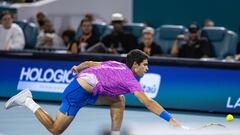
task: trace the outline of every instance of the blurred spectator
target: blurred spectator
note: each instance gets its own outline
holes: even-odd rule
[[[78,40],[70,46],[69,46],[68,50],[73,53],[80,52],[85,52],[86,50],[94,45],[99,42],[100,38],[99,37],[96,33],[93,32],[92,28],[92,24],[91,20],[90,20],[86,18],[82,20],[81,19],[80,27],[82,34]]]
[[[38,12],[37,13],[34,17],[33,15],[31,18],[30,17],[28,21],[33,23],[37,25],[39,30],[39,32],[43,31],[44,27],[43,29],[45,20],[47,20],[47,17],[45,13],[44,15],[44,13],[40,11]]]
[[[89,13],[87,13],[86,15],[85,13],[85,18],[92,22],[96,21],[95,20],[95,18],[93,14]]]
[[[49,49],[57,49],[64,48],[61,38],[56,34],[53,28],[53,26],[50,20],[45,20],[43,27],[43,31],[39,31],[41,32],[39,33],[37,43],[36,48]]]
[[[214,21],[213,21],[210,19],[206,19],[204,22],[204,27],[214,27],[215,25]]]
[[[2,13],[0,19],[1,19],[0,30],[0,50],[5,50],[20,49],[24,49],[25,41],[24,35],[22,30],[17,24],[13,23],[13,18],[11,13],[7,11],[6,11]]]
[[[93,23],[104,23],[107,21],[104,21],[104,19],[98,16],[99,17],[95,17],[94,14],[90,13],[85,14],[85,17],[83,17],[89,20]]]
[[[67,29],[69,30],[66,30],[62,33],[61,38],[62,36],[63,43],[68,49],[69,47],[73,42],[75,37],[75,31],[71,29]]]
[[[141,44],[140,42],[139,49],[143,51],[150,56],[159,55],[161,55],[161,49],[160,45],[158,45],[153,41],[154,37],[154,29],[150,27],[146,27],[143,31],[142,33],[142,37],[143,41]]]
[[[199,29],[198,25],[197,25],[194,23],[190,25],[188,29],[189,29],[189,33],[188,37],[186,37],[183,35],[178,35],[176,39],[173,44],[171,51],[171,55],[174,56],[190,58],[204,58],[212,56],[212,52],[211,45],[206,39],[200,38]],[[185,41],[185,43],[184,44],[179,46],[180,41]]]
[[[112,33],[109,34],[104,37],[103,36],[102,42],[108,49],[109,52],[116,54],[127,53],[131,50],[137,48],[137,41],[135,37],[130,33],[127,33],[123,31],[123,27],[124,21],[123,15],[119,13],[113,13],[111,19],[111,24],[113,25],[113,29]]]
[[[44,27],[43,29],[45,20],[47,20],[47,19],[46,15],[42,12],[38,12],[36,15],[36,19],[38,20],[36,20],[39,28],[39,31],[43,31]]]

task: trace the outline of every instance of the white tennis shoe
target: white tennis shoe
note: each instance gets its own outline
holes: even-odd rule
[[[30,90],[28,89],[24,89],[26,90],[23,90],[16,95],[10,98],[5,104],[5,109],[9,109],[16,106],[24,106],[24,104],[27,98],[32,98],[32,95]]]

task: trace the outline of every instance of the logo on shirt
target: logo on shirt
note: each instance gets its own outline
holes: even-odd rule
[[[161,80],[161,76],[159,74],[151,73],[145,73],[145,75],[140,79],[140,83],[141,85],[144,90],[144,91],[148,97],[153,98],[155,98],[157,96],[159,89]]]
[[[54,69],[48,68],[46,69],[34,67],[22,67],[22,68],[18,84],[17,89],[20,90],[28,88],[32,90],[32,91],[51,92],[62,92],[65,88],[73,79],[73,77],[70,71],[61,69]]]

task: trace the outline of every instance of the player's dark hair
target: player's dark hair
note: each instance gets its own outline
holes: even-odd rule
[[[139,64],[145,60],[149,58],[149,56],[145,53],[142,51],[138,49],[133,49],[135,50],[131,50],[127,55],[126,61],[126,65],[130,68],[131,68],[135,61],[138,65]]]

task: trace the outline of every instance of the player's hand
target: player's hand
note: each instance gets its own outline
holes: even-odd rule
[[[178,123],[173,117],[170,121],[171,126],[176,129],[190,130],[190,127],[182,125],[179,123]]]
[[[181,128],[181,124],[180,124],[173,118],[171,118],[169,122],[170,122],[171,126],[173,126],[175,128]]]
[[[71,72],[74,73],[78,73],[77,65],[76,67],[75,65],[71,68]]]

